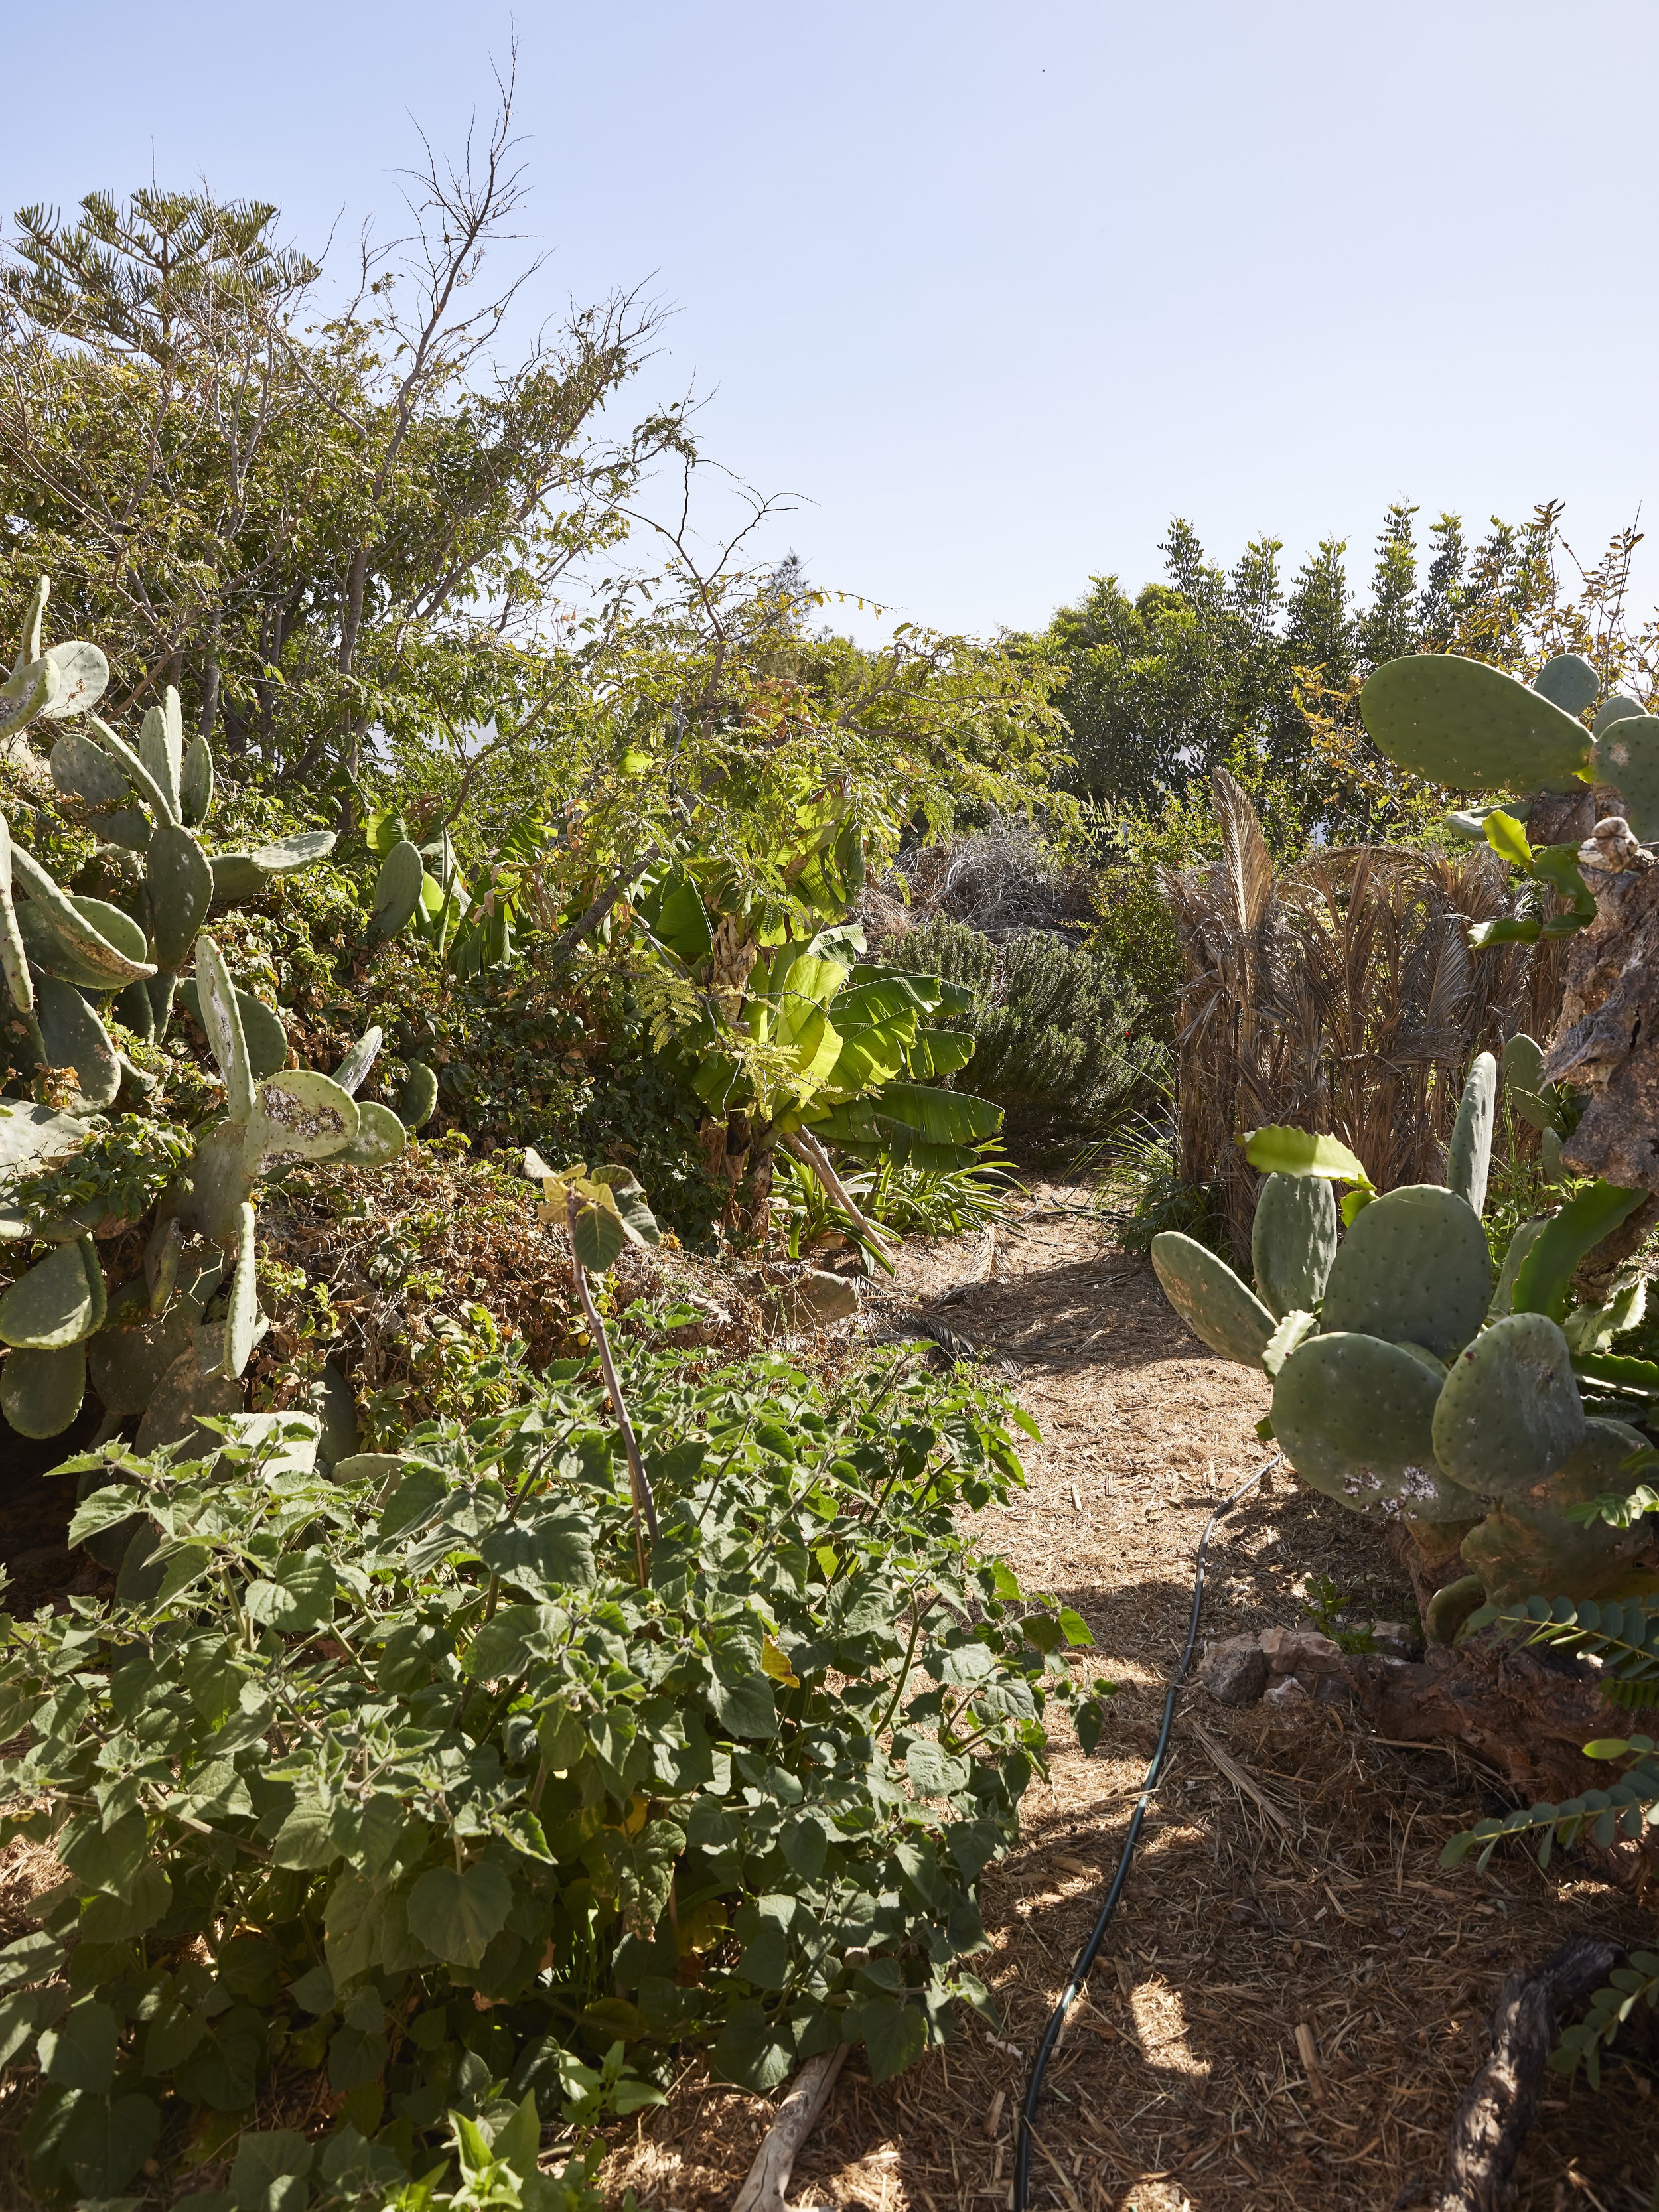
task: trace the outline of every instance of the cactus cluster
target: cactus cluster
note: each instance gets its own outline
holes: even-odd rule
[[[0,1297],[0,1407],[14,1431],[39,1438],[59,1434],[76,1419],[89,1379],[112,1425],[139,1416],[139,1448],[149,1449],[186,1435],[198,1418],[240,1409],[240,1377],[263,1328],[256,1286],[255,1201],[262,1182],[302,1158],[371,1167],[396,1157],[435,1102],[431,1072],[416,1063],[398,1098],[407,1115],[356,1097],[380,1048],[380,1030],[371,1028],[332,1075],[289,1066],[287,1030],[274,1009],[234,986],[216,940],[203,927],[214,905],[251,895],[331,850],[331,833],[311,832],[246,851],[207,853],[199,833],[214,800],[213,756],[204,736],[185,745],[177,692],[148,712],[134,746],[89,712],[108,682],[104,656],[82,641],[41,651],[44,580],[30,609],[18,662],[0,693],[0,737],[15,737],[33,720],[86,719],[58,734],[49,756],[52,781],[96,836],[142,857],[137,887],[125,907],[66,891],[0,822],[0,961],[10,1061],[21,1077],[73,1075],[68,1109],[0,1097],[0,1236],[49,1248]],[[196,1132],[192,1155],[159,1200],[140,1275],[106,1285],[97,1242],[131,1225],[84,1201],[45,1218],[15,1203],[21,1184],[83,1150],[95,1134],[92,1119],[125,1091],[142,1098],[151,1081],[116,1044],[106,1014],[149,1043],[164,1036],[179,1001],[204,1030],[225,1089],[225,1112]]]
[[[1449,788],[1529,793],[1545,787],[1571,792],[1592,782],[1613,787],[1620,794],[1625,817],[1644,843],[1659,838],[1659,716],[1648,715],[1638,701],[1616,691],[1601,702],[1589,726],[1583,718],[1601,697],[1601,680],[1595,666],[1577,653],[1557,654],[1526,684],[1491,666],[1451,654],[1422,653],[1395,659],[1376,669],[1361,690],[1360,712],[1372,742],[1395,763]],[[1452,817],[1455,825],[1477,838],[1483,834],[1480,811]]]
[[[1359,1163],[1327,1139],[1316,1149],[1297,1132],[1257,1132],[1249,1152],[1261,1164],[1295,1158],[1293,1171],[1268,1173],[1261,1187],[1251,1245],[1255,1291],[1212,1252],[1178,1232],[1156,1237],[1151,1256],[1170,1303],[1212,1351],[1265,1370],[1274,1380],[1270,1429],[1300,1480],[1353,1510],[1419,1528],[1433,1555],[1460,1539],[1469,1601],[1508,1602],[1539,1590],[1577,1598],[1610,1593],[1628,1572],[1638,1532],[1571,1513],[1594,1498],[1631,1493],[1639,1478],[1628,1463],[1648,1440],[1616,1415],[1632,1407],[1605,1387],[1659,1388],[1659,1368],[1605,1357],[1607,1342],[1641,1317],[1644,1285],[1638,1275],[1616,1283],[1605,1304],[1568,1310],[1571,1275],[1581,1260],[1645,1194],[1595,1185],[1548,1218],[1522,1224],[1496,1268],[1482,1222],[1499,1066],[1483,1052],[1467,1081],[1447,1157],[1447,1181],[1371,1194]],[[1503,1055],[1513,1103],[1546,1130],[1560,1104],[1539,1087],[1540,1048],[1516,1037]],[[1332,1179],[1354,1183],[1342,1236]]]

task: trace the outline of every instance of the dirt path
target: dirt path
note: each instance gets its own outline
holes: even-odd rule
[[[1225,2212],[1403,2206],[1438,2171],[1447,2123],[1485,2049],[1485,2021],[1504,1973],[1540,1961],[1571,1933],[1595,1930],[1650,1944],[1652,1915],[1600,1882],[1504,1856],[1484,1875],[1438,1869],[1440,1843],[1500,1803],[1469,1762],[1382,1746],[1335,1707],[1230,1711],[1193,1687],[1180,1707],[1174,1750],[1117,1922],[1048,2077],[1030,2201],[1048,2212]],[[1210,1356],[1170,1316],[1148,1267],[1125,1258],[1092,1223],[1038,1209],[1000,1242],[994,1273],[951,1303],[941,1317],[1000,1361],[1044,1434],[1027,1455],[1028,1493],[988,1534],[1028,1588],[1055,1589],[1087,1618],[1099,1648],[1089,1659],[1121,1686],[1096,1755],[1057,1740],[1049,1783],[1027,1792],[1021,1848],[986,1876],[984,1905],[1001,2032],[976,2021],[896,2083],[872,2087],[855,2058],[796,2170],[795,2204],[882,2212],[1000,2212],[1010,2202],[1012,2124],[1030,2054],[1097,1910],[1156,1735],[1164,1684],[1186,1629],[1195,1545],[1212,1506],[1264,1458],[1254,1431],[1268,1398],[1265,1380]],[[1213,1547],[1205,1635],[1308,1623],[1304,1584],[1322,1575],[1364,1615],[1411,1619],[1409,1595],[1369,1524],[1298,1492],[1280,1474],[1228,1521]],[[1629,2212],[1654,2203],[1659,2106],[1632,2070],[1614,2067],[1601,2094],[1552,2087],[1521,2170],[1522,2212],[1571,2205]],[[770,2109],[758,2098],[690,2082],[611,2160],[606,2179],[665,2212],[729,2204]],[[970,1238],[907,1254],[903,1298],[927,1303],[976,1273],[984,1241]]]

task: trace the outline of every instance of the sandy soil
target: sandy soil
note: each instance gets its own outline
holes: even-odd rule
[[[1438,2172],[1448,2120],[1486,2050],[1486,2022],[1500,1982],[1580,1931],[1651,1943],[1651,1913],[1566,1859],[1546,1875],[1517,1853],[1480,1875],[1438,1869],[1442,1841],[1507,1802],[1468,1759],[1380,1744],[1348,1711],[1231,1711],[1190,1687],[1123,1905],[1054,2064],[1038,2124],[1031,2203],[1078,2212],[1245,2212],[1245,2208],[1407,2208]],[[1120,1692],[1094,1757],[1058,1736],[1048,1782],[1027,1793],[1021,1846],[984,1881],[1000,2033],[976,2021],[896,2083],[873,2087],[854,2057],[796,2168],[793,2203],[883,2212],[999,2212],[1012,2203],[1012,2120],[1032,2051],[1097,1912],[1157,1734],[1164,1684],[1187,1627],[1195,1546],[1212,1508],[1267,1455],[1253,1432],[1268,1398],[1265,1379],[1212,1357],[1170,1315],[1148,1267],[1124,1257],[1095,1222],[1053,1209],[1084,1194],[1050,1191],[990,1255],[979,1237],[909,1249],[890,1316],[967,1285],[939,1314],[1003,1369],[1042,1428],[1024,1500],[983,1532],[1030,1588],[1056,1590],[1085,1615]],[[1328,1575],[1358,1615],[1412,1619],[1404,1582],[1368,1524],[1295,1490],[1281,1473],[1226,1521],[1213,1544],[1204,1635],[1307,1624],[1307,1578]],[[1571,2205],[1624,2212],[1659,2203],[1659,2112],[1645,2073],[1615,2064],[1600,2095],[1562,2083],[1547,2094],[1520,2172],[1522,2212]],[[664,2111],[641,2118],[615,2147],[606,2179],[666,2212],[730,2203],[771,2112],[765,2101],[689,2075]]]

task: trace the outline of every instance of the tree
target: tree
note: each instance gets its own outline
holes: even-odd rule
[[[382,247],[364,236],[353,294],[340,311],[313,325],[319,269],[276,240],[272,204],[145,189],[125,201],[90,194],[72,222],[37,205],[20,212],[0,294],[0,622],[12,623],[37,574],[49,572],[65,624],[106,641],[112,665],[137,672],[118,707],[148,703],[173,683],[198,727],[222,726],[228,750],[300,783],[338,763],[361,774],[371,736],[540,726],[563,682],[548,654],[550,600],[571,568],[626,534],[622,510],[654,456],[685,438],[680,409],[655,411],[618,441],[600,431],[599,414],[641,367],[657,317],[629,293],[572,313],[559,332],[506,364],[498,356],[504,316],[535,262],[494,291],[477,289],[489,251],[509,236],[526,189],[513,158],[511,73],[489,131],[448,164],[427,149],[409,196],[410,234]]]

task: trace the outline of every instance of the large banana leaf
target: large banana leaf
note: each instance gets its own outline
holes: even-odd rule
[[[915,1009],[908,1009],[890,1021],[867,1024],[844,1034],[839,1054],[824,1085],[823,1094],[830,1102],[856,1097],[877,1090],[907,1070],[916,1034]],[[836,1000],[834,1009],[839,1027],[842,1000]]]
[[[965,1066],[974,1053],[976,1039],[969,1032],[941,1029],[920,1029],[906,1056],[904,1073],[915,1080],[927,1081],[949,1076]]]
[[[689,966],[694,967],[709,957],[714,941],[702,896],[690,879],[683,876],[670,879],[656,899],[646,901],[646,916],[658,939]]]

